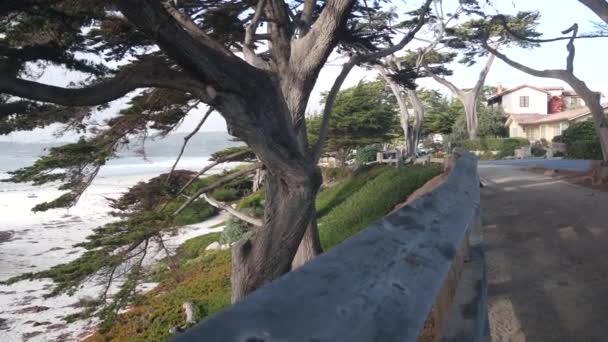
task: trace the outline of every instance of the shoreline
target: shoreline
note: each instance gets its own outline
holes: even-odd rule
[[[104,175],[95,180],[91,187],[85,192],[77,205],[69,209],[58,209],[40,213],[33,213],[29,210],[36,204],[53,198],[61,193],[52,186],[8,185],[0,193],[0,281],[24,273],[42,271],[59,264],[72,261],[84,252],[83,248],[72,247],[77,243],[84,241],[93,229],[117,219],[108,214],[110,209],[106,197],[114,198],[138,182],[157,176],[157,173],[140,172],[139,174],[121,175]],[[95,318],[76,321],[68,324],[63,320],[64,316],[78,312],[82,303],[95,297],[103,288],[98,279],[91,279],[72,296],[64,294],[51,298],[42,298],[54,285],[50,278],[31,281],[21,281],[11,285],[0,285],[0,333],[5,341],[79,341],[95,332],[98,322]],[[193,237],[223,230],[223,227],[210,228],[224,221],[228,215],[221,213],[199,223],[180,227],[176,233],[166,237],[165,242],[171,251],[177,248],[185,241]],[[151,255],[146,264],[154,264],[165,255],[160,251]],[[154,288],[157,284],[143,284],[141,290],[146,292]],[[214,171],[219,172],[228,167],[220,167]],[[117,291],[113,285],[110,293]]]

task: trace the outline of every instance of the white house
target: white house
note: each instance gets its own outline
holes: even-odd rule
[[[548,99],[550,93],[540,88],[527,85],[523,85],[503,92],[500,86],[497,93],[488,99],[488,105],[495,107],[501,106],[507,114],[548,114]]]
[[[529,85],[523,85],[504,91],[499,84],[497,93],[488,99],[488,106],[502,107],[508,119],[505,125],[508,129],[510,137],[526,138],[533,141],[544,139],[551,141],[554,136],[559,135],[573,122],[591,119],[591,114],[584,102],[577,94],[562,87],[537,87]]]

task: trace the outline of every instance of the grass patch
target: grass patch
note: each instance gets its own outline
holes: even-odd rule
[[[178,250],[177,255],[181,261],[187,261],[198,258],[204,252],[206,247],[210,245],[211,243],[219,240],[222,233],[219,232],[215,233],[211,233],[196,237],[188,240],[183,243]]]
[[[382,173],[390,170],[390,166],[376,166],[374,167],[367,167],[344,179],[337,184],[320,192],[317,197],[316,202],[317,214],[318,218],[321,218],[329,213],[332,209],[341,204],[355,193],[359,191],[364,185]]]
[[[398,204],[402,202],[413,192],[442,171],[436,167],[410,166],[402,169],[390,168],[382,168],[381,172],[368,181],[342,201],[339,205],[333,206],[330,211],[319,219],[319,230],[322,246],[326,250],[343,241],[384,216]],[[346,190],[351,188],[344,186]]]
[[[265,190],[260,190],[247,196],[242,199],[237,205],[238,209],[253,208],[262,207],[266,197],[266,193]]]
[[[157,274],[157,279],[161,281],[160,285],[144,297],[144,302],[125,313],[120,315],[110,329],[102,335],[98,332],[86,340],[95,342],[106,341],[165,341],[169,339],[169,329],[175,326],[182,326],[186,325],[182,305],[185,301],[192,301],[196,308],[196,319],[201,320],[221,310],[230,304],[230,278],[231,266],[230,251],[203,251],[210,243],[219,239],[221,233],[212,233],[188,240],[179,248],[176,256],[182,265],[179,272],[179,277],[172,277],[165,265],[164,271]],[[363,229],[383,216],[415,190],[440,172],[440,168],[413,166],[401,169],[384,166],[374,166],[365,168],[344,178],[331,188],[324,189],[317,198],[317,208],[321,241],[324,248],[328,249]],[[265,199],[265,191],[260,191],[243,198],[238,204],[238,208],[251,209],[259,208]]]

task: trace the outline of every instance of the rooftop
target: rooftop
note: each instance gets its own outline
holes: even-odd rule
[[[506,124],[508,124],[512,121],[522,125],[539,124],[544,123],[557,122],[567,120],[569,121],[577,119],[586,115],[590,114],[590,110],[586,106],[583,107],[561,112],[547,115],[541,114],[511,114],[508,119]],[[604,110],[608,109],[608,102],[601,105],[604,109]]]
[[[535,86],[524,84],[511,89],[505,90],[499,93],[493,95],[487,99],[488,102],[501,97],[507,94],[514,92],[523,88],[530,88],[548,94],[546,95],[550,95],[548,91],[543,88],[540,88]]]

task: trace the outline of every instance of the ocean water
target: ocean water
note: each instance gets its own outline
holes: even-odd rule
[[[130,175],[142,172],[147,173],[161,172],[169,170],[173,164],[177,155],[183,144],[185,134],[174,134],[161,139],[148,139],[143,146],[145,153],[145,158],[137,151],[142,149],[142,143],[135,142],[118,151],[118,157],[109,161],[99,173],[106,176],[121,175]],[[202,132],[190,139],[178,167],[188,169],[196,169],[204,167],[210,155],[215,152],[231,146],[243,145],[225,132]],[[46,142],[42,143],[34,143],[6,142],[0,141],[0,177],[6,177],[6,172],[30,165],[35,162],[37,158],[47,153],[49,148],[62,145],[63,143]]]
[[[31,208],[38,203],[54,199],[63,193],[57,190],[57,183],[38,186],[0,182],[0,281],[23,273],[41,271],[61,263],[69,262],[83,253],[82,249],[73,246],[85,239],[93,229],[115,219],[110,216],[107,198],[116,198],[129,187],[140,181],[144,181],[170,170],[181,147],[185,135],[173,135],[161,140],[146,142],[146,160],[134,151],[142,147],[135,145],[119,152],[117,158],[104,165],[95,180],[73,208],[57,209],[39,213],[31,213]],[[74,296],[63,295],[55,298],[43,298],[52,285],[50,280],[20,282],[10,286],[0,285],[0,341],[20,341],[30,334],[38,332],[30,341],[49,341],[53,340],[76,341],[87,335],[95,326],[96,320],[82,321],[66,325],[60,317],[77,311],[73,304],[81,298],[94,296],[103,286],[92,281]],[[212,153],[230,146],[240,145],[225,132],[199,133],[191,140],[177,169],[199,170],[209,163],[208,158]],[[56,143],[26,143],[0,142],[0,179],[8,177],[8,172],[31,164],[51,147],[60,145]],[[169,238],[176,244],[188,237],[207,231],[215,221],[182,228],[178,236]],[[214,171],[218,172],[232,165],[217,166]]]

